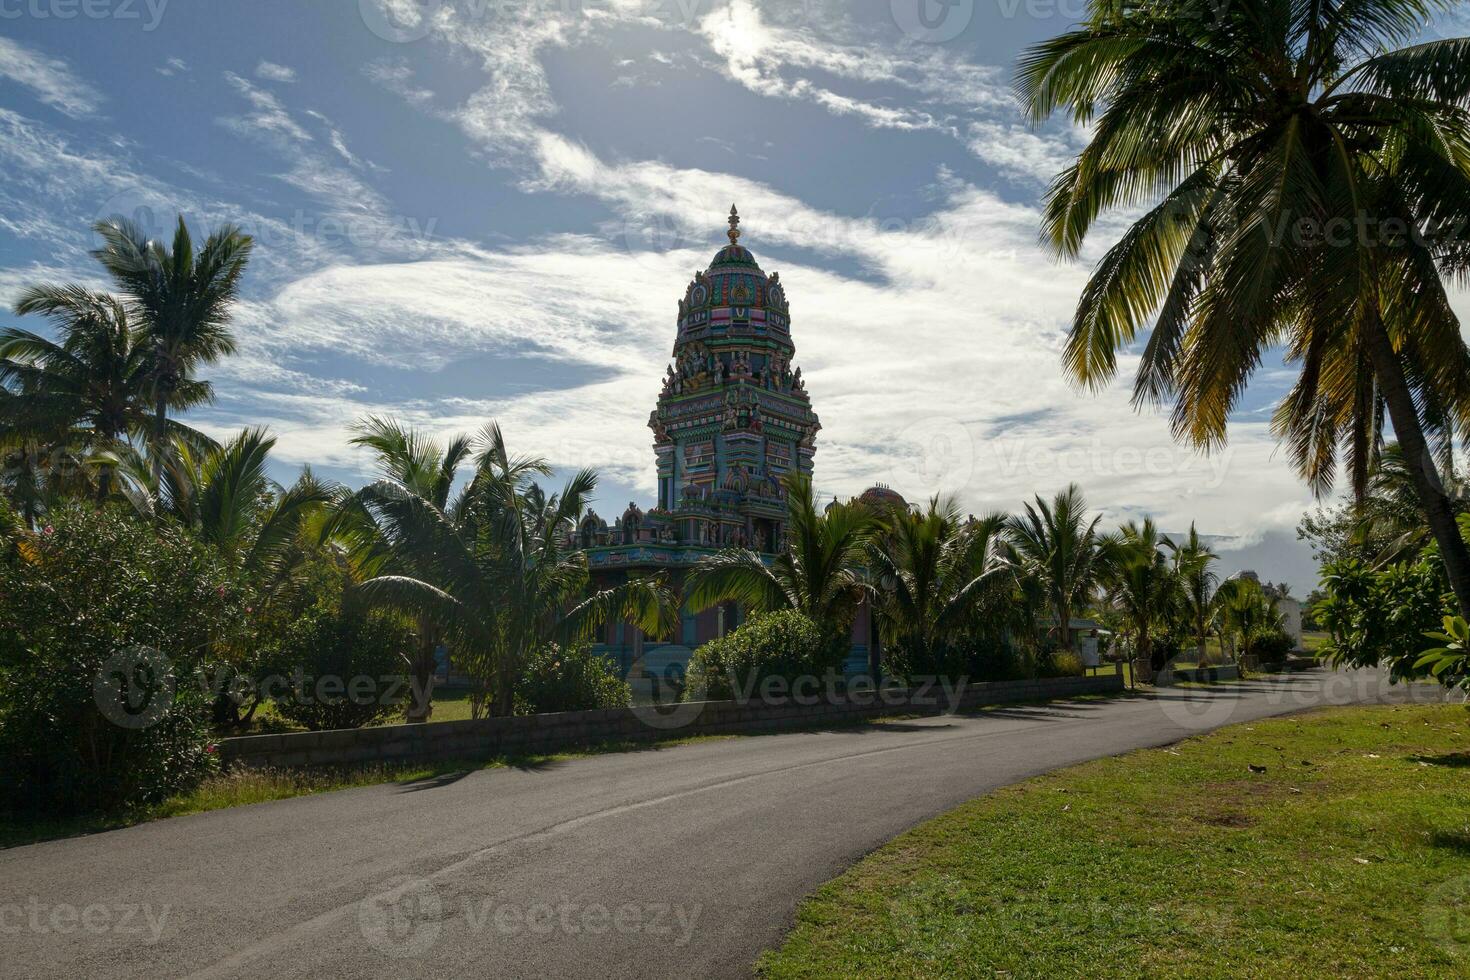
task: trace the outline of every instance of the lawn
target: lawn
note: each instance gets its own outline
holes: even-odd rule
[[[792,934],[758,963],[768,977],[1097,976],[1264,976],[1443,977],[1470,974],[1470,716],[1462,705],[1339,708],[1227,728],[1165,749],[1140,751],[1050,774],[980,798],[897,838],[818,891],[800,907]]]

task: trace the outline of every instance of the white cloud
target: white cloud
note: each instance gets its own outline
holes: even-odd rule
[[[295,69],[265,60],[261,60],[254,71],[256,77],[266,80],[284,83],[291,83],[296,81],[297,75]]]
[[[176,57],[171,57],[166,60],[164,65],[155,69],[158,73],[166,77],[171,77],[177,74],[188,71],[188,65],[183,59]]]
[[[5,37],[0,37],[0,76],[28,88],[40,101],[73,118],[83,118],[96,114],[103,100],[102,95],[75,75],[66,60],[46,56]]]

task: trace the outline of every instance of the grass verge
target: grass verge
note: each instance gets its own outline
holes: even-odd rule
[[[1440,705],[1345,708],[1235,726],[1163,749],[1141,751],[1049,774],[973,801],[895,839],[807,899],[785,943],[761,957],[757,968],[767,977],[1100,976],[1267,976],[1440,977],[1470,974],[1470,720],[1463,706]]]

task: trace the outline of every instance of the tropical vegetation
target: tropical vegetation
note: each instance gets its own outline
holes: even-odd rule
[[[1079,27],[1029,49],[1019,62],[1015,85],[1024,108],[1037,122],[1060,112],[1088,130],[1089,143],[1053,183],[1045,201],[1042,239],[1061,257],[1075,257],[1106,211],[1145,209],[1100,260],[1080,298],[1063,359],[1071,376],[1091,388],[1105,387],[1118,371],[1118,356],[1146,331],[1132,391],[1139,406],[1171,404],[1174,433],[1193,446],[1219,447],[1255,369],[1280,350],[1298,375],[1273,422],[1300,473],[1317,493],[1329,492],[1341,458],[1361,500],[1382,447],[1384,410],[1402,450],[1402,474],[1413,489],[1421,520],[1435,542],[1460,614],[1470,617],[1470,548],[1456,529],[1453,501],[1440,472],[1470,420],[1470,354],[1446,292],[1446,279],[1470,272],[1463,231],[1470,221],[1470,38],[1413,42],[1433,15],[1456,6],[1449,0],[1371,0],[1335,2],[1172,0],[1147,5],[1096,1]]]

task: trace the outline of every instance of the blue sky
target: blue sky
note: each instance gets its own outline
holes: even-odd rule
[[[241,352],[210,370],[219,402],[192,419],[215,436],[263,422],[277,435],[280,478],[308,463],[330,477],[360,483],[370,463],[347,444],[354,418],[384,412],[447,435],[499,419],[517,449],[601,470],[603,515],[655,494],[648,419],[672,345],[677,298],[723,240],[725,211],[737,201],[749,244],[767,271],[780,270],[791,302],[797,355],[824,426],[815,463],[819,490],[846,496],[882,480],[914,499],[949,491],[978,513],[1077,481],[1112,519],[1152,512],[1167,530],[1188,527],[1238,538],[1226,566],[1253,565],[1306,591],[1309,570],[1291,529],[1310,500],[1277,452],[1266,423],[1288,377],[1277,365],[1261,371],[1221,453],[1203,458],[1172,443],[1165,419],[1131,410],[1124,384],[1097,396],[1077,393],[1061,375],[1057,351],[1088,264],[1112,241],[1126,215],[1101,227],[1082,264],[1058,265],[1036,247],[1037,205],[1047,180],[1085,138],[1062,123],[1036,132],[1021,123],[1007,95],[1011,66],[1021,46],[1065,29],[1081,10],[1077,0],[382,0],[229,4],[154,0],[0,0],[0,302],[36,279],[100,280],[87,254],[94,219],[121,213],[163,230],[180,210],[197,229],[233,220],[259,239],[236,324]]]

